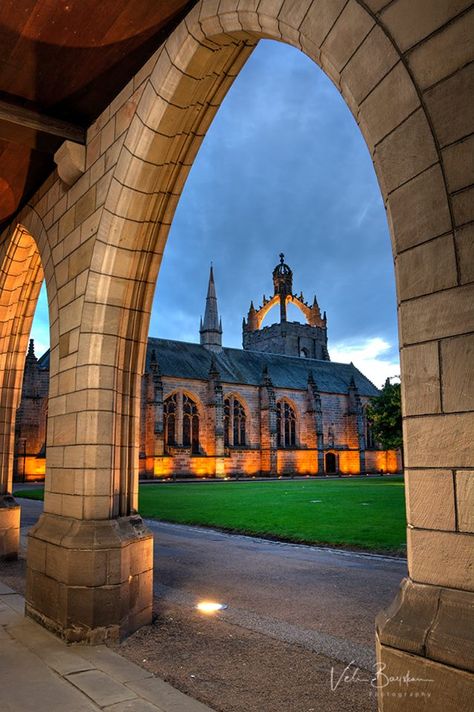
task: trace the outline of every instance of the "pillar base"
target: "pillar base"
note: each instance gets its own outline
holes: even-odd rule
[[[5,560],[13,560],[18,557],[20,534],[20,506],[15,500],[12,495],[0,495],[0,559]]]
[[[108,520],[80,520],[44,513],[28,535],[26,614],[34,619],[66,641],[99,644],[107,640],[120,640],[151,621],[153,589],[153,537],[138,515]]]
[[[472,624],[474,612],[474,592],[463,591],[416,583],[404,578],[398,595],[389,608],[378,615],[376,620],[377,684],[379,712],[414,712],[428,709],[432,712],[468,712],[474,698],[474,628]]]

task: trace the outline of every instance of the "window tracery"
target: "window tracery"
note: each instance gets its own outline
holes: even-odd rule
[[[296,415],[292,406],[286,401],[279,401],[277,404],[277,447],[296,447]]]

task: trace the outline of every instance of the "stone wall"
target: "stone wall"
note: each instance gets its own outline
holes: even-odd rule
[[[274,324],[252,331],[244,328],[243,335],[243,345],[244,349],[270,353],[278,353],[290,356],[300,356],[328,361],[327,334],[326,329],[297,322],[284,322]]]

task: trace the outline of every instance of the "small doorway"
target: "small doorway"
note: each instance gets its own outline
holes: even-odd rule
[[[337,458],[335,453],[329,452],[325,456],[325,473],[329,475],[330,474],[337,474]]]

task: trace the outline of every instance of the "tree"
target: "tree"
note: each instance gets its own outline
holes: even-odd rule
[[[367,416],[371,424],[373,435],[376,441],[379,442],[383,449],[401,449],[403,454],[402,424],[401,407],[401,389],[399,383],[391,383],[388,377],[379,397],[373,400],[367,407]]]

